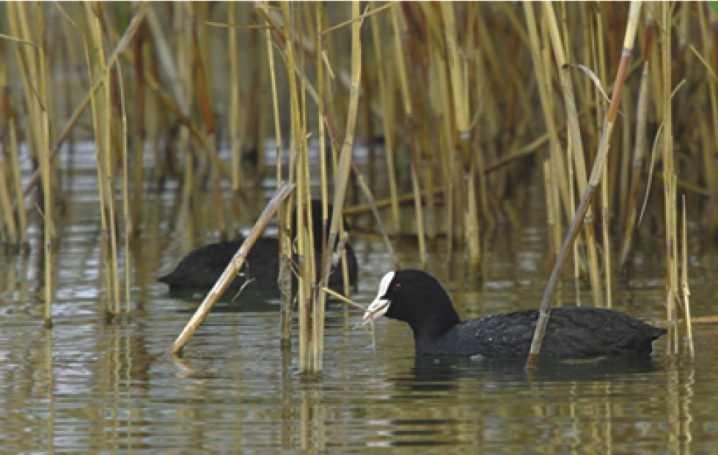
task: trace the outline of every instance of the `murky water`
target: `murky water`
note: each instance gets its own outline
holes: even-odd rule
[[[174,222],[173,196],[148,194],[145,210],[153,221],[145,230],[141,247],[133,248],[132,318],[108,326],[103,322],[97,203],[92,160],[79,156],[79,171],[63,185],[73,193],[57,250],[53,330],[43,330],[37,231],[33,232],[33,249],[27,257],[6,253],[0,258],[0,451],[9,452],[65,451],[194,452],[204,451],[293,452],[301,450],[336,452],[373,452],[386,447],[398,452],[514,453],[653,453],[680,452],[715,453],[718,440],[718,348],[718,328],[712,324],[695,326],[696,359],[681,355],[666,358],[664,341],[657,344],[653,360],[645,365],[577,364],[528,375],[520,368],[489,368],[475,361],[415,364],[410,329],[392,320],[378,323],[375,352],[367,332],[353,327],[361,315],[336,304],[329,307],[326,334],[325,370],[320,378],[306,379],[297,374],[296,352],[282,352],[278,342],[278,306],[270,301],[220,305],[186,348],[184,359],[175,360],[165,354],[197,303],[170,298],[155,277],[171,268],[192,243],[192,237]],[[432,271],[448,286],[462,317],[536,307],[547,275],[541,195],[526,199],[520,227],[503,226],[489,233],[485,243],[483,281],[457,260],[446,266],[444,239],[431,242]],[[636,258],[631,276],[618,279],[614,298],[618,309],[653,320],[663,316],[663,259],[646,245]],[[717,314],[714,276],[717,254],[695,239],[692,258],[694,315]],[[361,268],[357,300],[369,301],[390,261],[380,241],[357,234],[353,240]],[[417,264],[417,247],[411,240],[395,243],[405,265]],[[575,301],[571,284],[562,290],[564,302]],[[583,303],[591,298],[582,292]]]

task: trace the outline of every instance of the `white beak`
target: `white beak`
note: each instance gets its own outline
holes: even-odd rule
[[[369,321],[374,321],[382,317],[387,311],[391,302],[389,300],[377,298],[372,302],[364,313],[363,318],[362,325],[366,325]]]
[[[386,296],[385,295],[396,273],[392,271],[385,274],[380,283],[377,295],[372,303],[368,307],[363,316],[362,326],[371,321],[374,321],[380,318],[388,311],[391,301],[382,297]]]

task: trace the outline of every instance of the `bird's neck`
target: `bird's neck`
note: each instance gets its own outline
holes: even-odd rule
[[[460,323],[460,318],[453,308],[450,308],[450,311],[445,311],[431,316],[423,318],[421,322],[414,322],[410,323],[414,336],[415,341],[417,345],[434,340],[442,336],[452,328]]]

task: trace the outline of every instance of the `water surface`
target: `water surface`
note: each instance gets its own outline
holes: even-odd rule
[[[393,453],[435,452],[440,453],[527,453],[600,453],[715,452],[718,436],[718,351],[718,329],[712,325],[695,326],[696,357],[665,355],[665,341],[657,342],[654,357],[645,364],[618,365],[603,363],[573,364],[528,375],[521,367],[489,366],[474,361],[415,363],[410,330],[404,324],[385,320],[376,325],[376,351],[366,331],[354,328],[361,315],[335,303],[327,313],[325,368],[320,378],[305,378],[297,373],[295,338],[292,352],[279,349],[277,302],[221,303],[187,347],[183,359],[173,359],[165,353],[197,305],[195,301],[171,298],[155,278],[172,267],[190,247],[211,240],[204,229],[208,217],[197,215],[194,236],[177,211],[173,194],[148,192],[145,210],[149,220],[140,245],[132,248],[132,317],[110,325],[104,323],[99,221],[92,156],[78,154],[74,177],[62,183],[71,194],[55,258],[56,288],[51,332],[42,328],[40,232],[33,230],[30,254],[3,253],[0,261],[0,450],[6,452],[64,451],[193,452],[205,451],[296,452],[300,450],[368,453],[391,448]],[[521,226],[502,225],[485,236],[482,276],[469,270],[459,256],[447,265],[445,238],[430,241],[431,269],[447,285],[463,318],[536,307],[548,273],[542,199],[539,193],[523,200]],[[633,262],[632,274],[616,278],[615,307],[648,320],[663,318],[663,259],[654,247],[644,245]],[[369,301],[391,262],[381,242],[371,235],[355,235],[353,241],[361,267],[357,300]],[[691,254],[694,315],[717,314],[713,277],[717,254],[696,240]],[[412,239],[395,242],[403,264],[418,265],[417,246]],[[560,294],[562,302],[576,302],[574,287],[567,281]],[[247,208],[238,218],[246,227],[256,212]],[[579,301],[588,305],[591,296],[581,291]],[[244,207],[255,207],[262,203],[261,195]]]

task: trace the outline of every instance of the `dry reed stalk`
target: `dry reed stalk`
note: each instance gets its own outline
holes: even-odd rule
[[[290,221],[291,213],[291,200],[289,204],[282,204],[279,209],[279,227],[278,231],[279,257],[278,285],[280,292],[282,307],[280,314],[280,322],[281,342],[282,346],[288,347],[291,340],[291,322],[292,318],[291,291],[291,225]],[[282,159],[283,147],[276,77],[273,48],[270,27],[265,29],[265,42],[267,50],[267,59],[271,84],[272,103],[274,123],[275,149],[275,179],[278,186],[283,183],[282,170]],[[258,8],[266,8],[266,4],[261,3]]]
[[[483,15],[478,14],[478,4],[471,4],[466,11],[466,32],[465,47],[466,58],[464,73],[467,110],[468,115],[470,100],[470,87],[476,85],[477,89],[473,91],[475,111],[472,121],[472,125],[476,124],[480,117],[489,125],[488,134],[484,134],[483,128],[474,128],[473,142],[475,165],[475,175],[474,186],[478,181],[478,197],[484,222],[492,229],[495,223],[495,216],[490,206],[488,194],[485,159],[484,155],[487,151],[482,144],[482,136],[497,137],[500,133],[498,125],[501,120],[494,118],[497,111],[496,99],[491,92],[490,87],[491,82],[490,72],[486,67],[486,60],[494,74],[499,74],[498,61],[491,60],[498,57],[494,39],[486,27]],[[476,218],[475,234],[479,242],[478,218]],[[475,64],[473,72],[469,71],[471,58]],[[522,92],[524,84],[513,84]],[[488,108],[492,108],[488,115],[484,114]],[[469,76],[473,76],[477,81],[470,81]],[[482,58],[482,53],[486,54],[487,59]]]
[[[7,237],[4,239],[7,243],[19,245],[19,235],[11,200],[12,175],[11,165],[6,158],[0,156],[0,209]],[[10,90],[7,81],[7,65],[0,65],[0,117],[3,125],[12,121],[12,112],[10,106]],[[0,61],[6,61],[5,50],[5,45],[4,41],[0,40]],[[6,135],[2,140],[3,151],[7,149]]]
[[[27,245],[27,215],[22,187],[21,171],[19,163],[19,157],[17,135],[15,125],[15,119],[13,115],[8,121],[10,166],[11,170],[15,197],[18,222],[19,239],[20,245]]]
[[[194,124],[191,114],[192,107],[193,91],[196,87],[193,83],[193,38],[191,32],[191,22],[192,5],[188,3],[176,3],[171,5],[174,10],[172,26],[176,43],[174,60],[169,47],[165,52],[161,43],[162,32],[155,32],[153,27],[155,42],[155,50],[162,55],[167,51],[167,57],[160,60],[164,71],[168,74],[171,81],[176,79],[176,83],[172,84],[174,96],[178,103],[182,113]],[[196,184],[199,179],[196,175],[202,172],[200,157],[192,153],[184,153],[182,157],[184,161],[182,187],[182,201],[180,218],[191,219],[191,207]],[[188,128],[180,127],[177,137],[177,149],[189,152],[189,137]],[[192,223],[188,223],[188,234],[185,238],[188,247],[194,246],[195,237]],[[198,133],[205,138],[203,125],[196,125]],[[148,16],[150,26],[154,16]],[[176,67],[169,65],[173,65],[176,60]]]
[[[286,183],[279,186],[244,241],[212,288],[205,297],[203,301],[172,345],[170,351],[174,355],[180,355],[183,348],[208,315],[212,307],[216,303],[239,272],[252,247],[268,225],[280,205],[294,190],[294,184]]]
[[[322,55],[324,55],[322,30],[324,27],[322,9],[320,3],[315,3],[313,12],[307,11],[315,20],[309,22],[314,24],[317,54],[315,61],[319,102],[317,108],[317,123],[319,139],[320,183],[321,205],[321,214],[313,213],[312,217],[320,217],[322,229],[321,239],[313,239],[321,245],[326,246],[327,236],[326,228],[329,216],[328,209],[328,180],[326,140],[324,99],[326,86],[325,81],[325,70]],[[313,354],[314,358],[322,357],[323,342],[318,342],[324,338],[325,301],[321,293],[315,292],[314,297]],[[312,262],[316,264],[313,257]]]
[[[686,336],[688,343],[690,357],[693,358],[695,353],[692,329],[692,323],[690,303],[690,291],[688,275],[688,245],[686,205],[685,194],[682,197],[682,220],[681,263],[681,281],[682,301],[683,305],[686,330]]]
[[[527,26],[530,51],[537,81],[539,97],[548,134],[549,142],[549,161],[544,166],[544,186],[547,199],[548,216],[552,242],[552,256],[557,256],[560,245],[562,217],[560,207],[553,203],[555,194],[564,204],[567,214],[574,206],[572,198],[573,191],[569,191],[567,182],[573,181],[564,177],[566,167],[563,161],[553,106],[553,102],[550,92],[551,85],[547,55],[548,49],[542,54],[537,25],[533,7],[529,2],[524,2],[523,7]],[[574,264],[578,264],[578,260],[574,260]],[[570,165],[569,172],[573,172]]]
[[[207,139],[209,155],[208,170],[209,174],[212,202],[212,208],[214,213],[215,227],[224,240],[227,236],[228,232],[221,190],[222,165],[216,148],[216,128],[211,103],[212,95],[211,56],[206,56],[202,53],[212,48],[207,42],[206,28],[199,26],[207,21],[207,3],[193,2],[188,10],[188,18],[190,22],[189,37],[191,44],[191,65],[190,80],[194,87],[196,105],[200,113],[203,136]]]
[[[590,202],[600,181],[604,164],[608,154],[612,129],[617,115],[622,91],[631,56],[640,14],[641,3],[633,1],[630,5],[621,58],[614,83],[610,104],[605,116],[601,131],[598,151],[586,189],[582,194],[581,200],[567,234],[563,242],[557,259],[543,294],[539,311],[539,315],[526,364],[526,368],[535,368],[537,364],[541,346],[546,327],[550,316],[551,300],[559,279],[560,273],[569,251],[581,227]]]
[[[240,102],[239,51],[237,43],[237,28],[232,26],[228,28],[228,39],[229,43],[228,48],[230,68],[229,77],[230,91],[229,131],[231,152],[232,174],[232,187],[234,191],[239,191],[241,179],[241,158],[242,138],[240,134],[240,123],[241,119]],[[228,20],[230,24],[236,24],[236,3],[232,2],[227,4],[228,16]]]
[[[455,143],[456,139],[454,132],[453,118],[451,114],[451,98],[448,79],[446,72],[447,66],[440,46],[433,46],[434,50],[431,57],[434,70],[436,83],[432,85],[436,92],[435,96],[441,104],[438,109],[446,114],[441,116],[440,141],[440,156],[444,188],[443,186],[446,225],[447,245],[446,262],[451,262],[454,249],[454,219],[456,195],[454,191],[454,161],[458,159]]]
[[[378,210],[375,199],[367,183],[358,167],[354,164],[351,165],[358,184],[368,202],[371,207],[371,211],[387,251],[392,259],[393,269],[397,271],[400,267],[400,263],[398,257],[395,252],[388,236],[383,222]]]
[[[88,70],[90,74],[90,80],[96,81],[98,77],[102,78],[102,89],[98,98],[92,91],[91,102],[93,114],[93,125],[95,133],[98,185],[103,236],[108,247],[110,256],[106,265],[108,291],[110,298],[110,306],[109,311],[112,316],[118,315],[120,311],[120,295],[117,260],[117,225],[115,220],[114,193],[113,157],[111,140],[112,136],[112,102],[110,82],[110,73],[106,63],[103,41],[102,22],[102,12],[100,4],[85,3],[85,12],[90,32],[89,39],[92,51],[93,60],[88,60]]]
[[[549,35],[559,76],[567,119],[567,130],[569,137],[570,153],[573,157],[576,178],[579,192],[583,193],[586,189],[587,184],[586,165],[583,148],[578,115],[573,87],[568,70],[566,57],[553,8],[551,3],[543,3],[544,16],[547,21]],[[600,272],[593,229],[591,208],[589,207],[584,225],[584,232],[588,257],[589,274],[595,306],[602,306],[604,302],[601,289]],[[570,182],[571,188],[574,182]]]
[[[87,107],[90,103],[92,95],[102,86],[103,78],[98,78],[90,90],[85,95],[64,126],[57,135],[52,147],[52,159],[54,160],[61,146],[69,136]],[[131,42],[143,20],[146,13],[145,7],[141,5],[138,11],[133,17],[123,35],[110,56],[107,60],[106,66],[108,70],[112,67],[119,56]],[[23,190],[23,194],[26,196],[33,190],[40,180],[40,173],[37,169],[28,180]],[[60,11],[64,11],[59,5]],[[70,17],[65,14],[66,19]]]
[[[297,186],[297,195],[296,222],[297,254],[299,258],[298,301],[299,336],[299,347],[298,354],[300,371],[304,372],[313,371],[312,353],[310,344],[312,332],[311,319],[312,305],[310,287],[312,283],[311,272],[308,255],[312,248],[311,244],[307,244],[309,225],[305,220],[306,207],[305,201],[308,197],[309,186],[308,177],[304,178],[306,151],[306,146],[300,101],[301,95],[297,86],[296,70],[298,63],[295,54],[293,40],[288,38],[285,42],[286,67],[289,90],[290,112],[290,168],[289,177],[295,181]],[[287,2],[282,2],[281,6],[283,17],[283,32],[285,37],[293,36],[292,29],[293,19],[292,10]]]
[[[120,109],[121,111],[121,128],[120,132],[122,144],[121,152],[122,162],[122,188],[124,228],[124,270],[125,310],[128,315],[130,311],[131,293],[131,270],[132,260],[129,242],[132,234],[131,229],[131,216],[129,196],[129,176],[128,145],[128,133],[126,109],[126,103],[123,72],[119,60],[117,64]]]
[[[143,25],[133,40],[133,65],[135,85],[134,112],[134,138],[133,142],[134,156],[132,175],[132,204],[130,208],[130,218],[125,222],[129,224],[128,230],[131,236],[139,233],[141,224],[144,189],[144,151],[147,143],[146,104],[145,90],[146,88],[144,47],[147,40],[147,27]]]
[[[17,244],[18,240],[18,234],[10,196],[10,185],[7,178],[9,171],[5,158],[0,157],[0,210],[5,227],[6,242],[12,244]]]
[[[359,204],[345,208],[343,212],[343,216],[357,216],[372,212],[372,205],[368,202],[363,204]],[[397,201],[400,205],[415,201],[413,192],[398,195]],[[390,198],[383,199],[376,200],[376,207],[379,209],[390,208],[394,201]],[[434,195],[441,195],[444,191],[443,189],[439,188],[434,190]],[[421,196],[426,197],[426,192],[422,192]]]
[[[358,1],[353,1],[352,6],[352,15],[351,44],[351,83],[350,96],[346,120],[345,134],[341,149],[338,168],[334,176],[334,195],[332,203],[333,208],[327,244],[323,250],[321,262],[321,271],[319,275],[319,289],[327,287],[331,266],[331,248],[336,244],[341,227],[342,214],[349,176],[356,123],[361,79],[361,32],[360,6]],[[317,373],[322,370],[323,360],[321,356],[314,359],[312,372]],[[323,338],[315,341],[323,346]],[[315,324],[324,324],[324,320],[315,322]]]
[[[714,77],[707,77],[708,95],[710,103],[711,122],[701,122],[703,141],[703,155],[706,183],[711,196],[711,201],[706,210],[706,221],[710,232],[718,231],[718,169],[716,169],[716,162],[715,153],[711,152],[713,144],[718,143],[718,80]],[[718,64],[716,52],[715,32],[711,37],[711,31],[716,29],[715,12],[711,14],[711,25],[706,19],[706,8],[701,4],[697,7],[704,55],[713,57],[711,60],[714,65]],[[710,71],[715,75],[715,65]]]
[[[389,82],[384,69],[385,61],[381,37],[380,19],[377,15],[371,16],[371,24],[372,38],[376,63],[377,76],[379,87],[379,96],[381,100],[383,112],[382,120],[385,139],[385,153],[391,205],[391,213],[393,225],[393,231],[397,234],[400,230],[400,220],[398,194],[394,156],[396,148],[394,117],[394,98],[389,89],[390,80]]]
[[[612,250],[609,226],[611,219],[609,192],[609,186],[615,186],[615,176],[609,173],[610,159],[608,159],[604,165],[600,187],[601,237],[603,257],[603,271],[605,294],[605,301],[600,303],[607,308],[612,308]],[[605,46],[599,44],[594,53],[594,67],[597,67],[599,80],[607,80]],[[600,122],[605,112],[605,105],[601,96],[601,87],[596,83],[593,92],[593,98],[597,107],[596,126],[600,129]],[[596,9],[595,13],[596,23],[596,42],[601,44],[605,42],[603,34],[604,29],[600,12]],[[623,137],[625,138],[628,131],[628,116],[623,115]],[[629,99],[630,92],[627,91],[621,103],[626,106]],[[566,27],[566,21],[564,21],[564,36],[569,36]],[[627,153],[622,153],[621,157],[626,157]],[[565,4],[562,4],[562,9],[565,9]],[[587,225],[591,224],[587,220]]]
[[[675,175],[674,165],[672,108],[671,95],[672,90],[671,67],[672,60],[671,51],[671,30],[672,20],[670,12],[671,6],[667,3],[660,5],[661,23],[661,71],[662,79],[662,109],[660,113],[663,125],[662,150],[663,171],[666,176],[664,180],[665,241],[666,250],[665,254],[667,275],[666,286],[666,318],[671,328],[669,339],[666,349],[668,354],[677,353],[678,345],[678,335],[673,324],[677,316],[676,303],[679,293],[677,248],[678,242],[676,230],[677,229]]]
[[[28,113],[31,141],[35,155],[39,163],[40,178],[43,191],[43,246],[44,268],[44,325],[47,329],[52,327],[51,307],[53,290],[52,257],[52,245],[56,232],[54,224],[52,169],[50,165],[50,130],[49,109],[51,96],[48,81],[48,72],[43,35],[45,30],[44,6],[39,4],[28,6],[22,3],[10,3],[5,6],[9,17],[8,23],[11,33],[25,44],[15,46],[16,55],[21,71],[24,98]],[[43,43],[42,47],[34,43]],[[29,21],[32,17],[32,28]],[[30,15],[27,8],[31,8]]]
[[[447,64],[451,82],[451,89],[457,141],[457,145],[461,151],[461,159],[468,163],[468,174],[464,177],[467,190],[467,206],[464,213],[465,230],[469,253],[469,263],[473,266],[478,266],[480,259],[480,233],[478,215],[478,204],[476,190],[476,170],[477,156],[470,149],[471,140],[470,97],[468,75],[468,66],[465,58],[460,55],[453,7],[452,3],[441,3],[441,14],[444,26],[444,35],[447,51]],[[479,177],[483,180],[483,176]]]
[[[391,9],[391,20],[394,39],[393,41],[396,67],[400,84],[402,104],[406,118],[406,122],[412,130],[416,127],[415,113],[412,104],[404,53],[402,46],[401,39],[403,32],[402,23],[399,10],[401,6],[394,4]],[[421,191],[417,170],[419,164],[420,154],[416,133],[411,133],[410,142],[411,165],[410,170],[412,187],[414,195],[415,218],[418,238],[420,260],[422,264],[427,264],[426,248],[424,231],[424,219],[422,210]]]
[[[628,199],[625,205],[626,209],[624,233],[619,263],[621,268],[625,265],[631,247],[636,221],[639,190],[645,152],[647,147],[647,129],[649,76],[649,65],[648,60],[653,34],[653,22],[651,21],[646,26],[644,45],[642,55],[645,60],[643,66],[640,83],[637,107],[637,117],[635,131],[634,155],[631,167],[631,179],[628,194]]]

